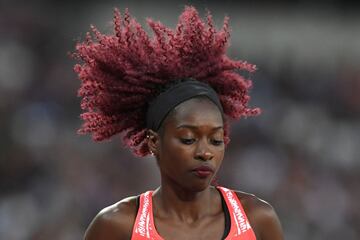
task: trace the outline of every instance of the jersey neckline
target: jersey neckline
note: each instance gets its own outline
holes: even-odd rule
[[[215,188],[219,194],[221,199],[222,210],[224,214],[224,220],[225,218],[224,227],[224,231],[221,240],[225,240],[228,236],[230,234],[231,224],[231,219],[228,207],[226,203],[225,197],[221,190],[220,191],[219,187],[215,186]],[[153,213],[153,192],[155,191],[148,191],[149,193],[149,200],[150,198],[149,205],[149,209],[151,209],[152,216],[151,217],[151,224],[154,228],[153,235],[154,233],[158,239],[159,237],[159,240],[165,240],[159,234],[155,224],[155,219]],[[136,209],[137,214],[138,214],[140,203],[140,194],[136,199]]]

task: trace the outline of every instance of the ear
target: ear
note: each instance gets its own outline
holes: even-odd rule
[[[159,140],[160,142],[159,136],[160,138],[159,134],[154,131],[150,129],[147,132],[148,143],[148,147],[151,153],[156,156],[158,154],[159,148]]]

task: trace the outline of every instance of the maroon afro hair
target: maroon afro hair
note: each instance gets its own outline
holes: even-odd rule
[[[81,62],[73,67],[81,80],[81,84],[78,94],[82,98],[81,107],[85,112],[80,115],[84,122],[78,133],[82,134],[91,133],[95,141],[101,141],[119,133],[123,134],[124,144],[131,149],[136,156],[143,156],[149,154],[146,138],[146,132],[145,119],[148,103],[159,94],[158,89],[174,80],[184,78],[193,78],[208,84],[217,92],[224,109],[224,114],[233,119],[238,119],[243,116],[250,116],[260,114],[259,108],[250,109],[247,105],[250,98],[248,94],[252,82],[240,75],[238,70],[243,70],[249,72],[255,71],[256,67],[246,62],[230,59],[226,54],[229,37],[229,18],[225,17],[222,29],[218,32],[214,26],[212,17],[208,12],[205,23],[201,18],[194,7],[186,7],[184,11],[179,17],[179,21],[175,29],[171,29],[158,22],[147,18],[147,22],[154,34],[151,38],[136,20],[130,16],[126,9],[123,19],[118,9],[114,11],[114,34],[106,35],[99,32],[95,27],[91,26],[93,36],[88,32],[84,42],[77,43],[76,50],[73,55]],[[228,137],[228,131],[224,134]]]

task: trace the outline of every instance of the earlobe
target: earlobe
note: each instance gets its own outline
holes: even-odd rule
[[[147,133],[148,143],[148,147],[152,155],[157,155],[159,142],[159,137],[158,133],[154,132],[153,130],[149,129]]]

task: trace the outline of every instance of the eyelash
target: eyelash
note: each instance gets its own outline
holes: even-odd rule
[[[195,139],[191,139],[181,138],[180,140],[183,144],[190,145],[195,142]],[[218,146],[222,145],[223,143],[223,141],[222,140],[218,140],[212,139],[211,142],[213,145]]]
[[[211,140],[212,144],[216,146],[219,146],[223,144],[223,141],[221,140]]]
[[[191,139],[181,138],[180,140],[183,144],[190,145],[195,142],[195,139]]]

